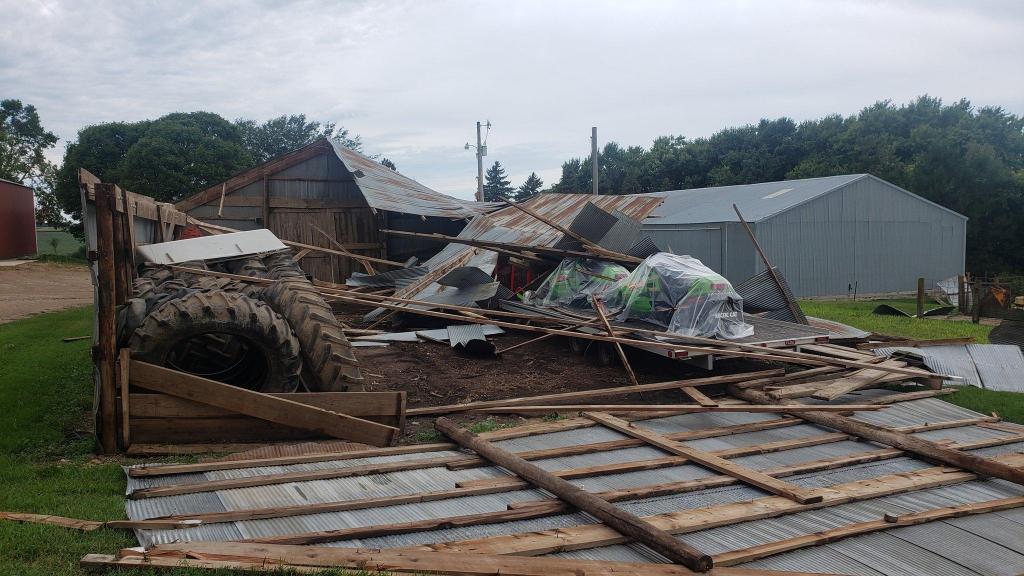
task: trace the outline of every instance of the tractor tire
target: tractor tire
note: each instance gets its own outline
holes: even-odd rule
[[[304,380],[309,391],[360,391],[364,389],[362,375],[352,348],[332,310],[289,253],[279,252],[264,257],[263,261],[267,269],[267,276],[277,282],[264,288],[263,299],[276,311],[284,317],[293,328],[300,343],[305,367]]]
[[[163,302],[149,313],[142,325],[131,334],[130,347],[134,359],[176,369],[240,387],[267,393],[294,391],[298,386],[302,364],[298,341],[285,320],[264,303],[241,294],[214,290],[195,290]]]

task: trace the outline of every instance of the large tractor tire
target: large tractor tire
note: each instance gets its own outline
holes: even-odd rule
[[[264,257],[263,261],[267,269],[267,277],[276,280],[274,284],[264,287],[262,298],[291,324],[301,345],[304,363],[303,379],[310,391],[363,391],[363,379],[356,358],[340,324],[331,309],[288,252],[277,252]]]
[[[131,335],[130,346],[134,359],[176,369],[233,385],[266,393],[294,391],[298,386],[302,366],[299,343],[286,321],[266,304],[242,294],[215,290],[197,290],[166,300],[153,309],[139,328]]]

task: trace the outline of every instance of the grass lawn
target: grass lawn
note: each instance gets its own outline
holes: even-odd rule
[[[84,244],[69,233],[51,228],[45,227],[41,227],[36,230],[37,242],[37,255],[57,255],[68,256],[76,254]],[[55,249],[53,243],[55,239],[57,243]]]
[[[875,315],[871,311],[879,304],[886,303],[912,314],[916,309],[915,299],[855,301],[842,300],[832,301],[809,300],[799,303],[807,315],[842,322],[867,331],[915,339],[929,339],[967,337],[974,337],[978,343],[987,343],[991,327],[966,321],[947,320],[943,318],[923,319]],[[964,386],[960,391],[943,399],[958,405],[987,414],[995,411],[1006,420],[1024,424],[1024,394],[992,391]]]

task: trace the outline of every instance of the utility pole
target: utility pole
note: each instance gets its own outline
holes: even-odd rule
[[[591,157],[592,163],[592,191],[593,195],[599,195],[599,182],[598,178],[599,170],[599,155],[598,150],[597,127],[592,127],[592,153]]]
[[[481,135],[481,128],[486,127],[489,131],[491,124],[488,119],[484,125],[479,121],[476,122],[476,153],[478,173],[477,178],[477,184],[476,201],[483,201],[483,157],[487,155],[487,146]],[[470,149],[471,145],[468,142],[464,145],[466,150]]]

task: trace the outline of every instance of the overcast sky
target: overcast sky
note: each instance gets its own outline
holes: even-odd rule
[[[590,126],[598,125],[600,140],[647,146],[658,135],[706,136],[721,128],[782,116],[805,120],[831,113],[851,114],[880,99],[902,103],[925,93],[950,101],[965,97],[977,105],[997,105],[1024,114],[1024,1],[708,1],[701,2],[579,1],[434,2],[430,1],[176,2],[0,0],[0,98],[17,98],[37,106],[46,127],[67,141],[82,127],[99,122],[155,118],[171,112],[205,110],[227,117],[264,119],[283,114],[304,113],[312,119],[336,121],[363,137],[365,151],[394,159],[401,172],[445,193],[470,199],[475,189],[475,157],[462,144],[474,138],[475,121],[491,119],[488,162],[502,161],[516,186],[533,170],[549,184],[557,179],[563,160],[589,154]]]

